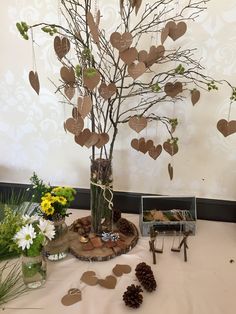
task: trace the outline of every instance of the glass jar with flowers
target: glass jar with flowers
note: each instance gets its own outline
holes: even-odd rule
[[[52,240],[55,234],[55,229],[53,223],[40,217],[36,216],[24,216],[22,225],[14,236],[14,240],[22,251],[22,270],[23,280],[25,284],[29,288],[37,288],[41,286],[45,283],[46,277],[46,263],[43,252],[43,249],[46,244],[48,240]]]
[[[48,242],[48,243],[45,249],[46,250],[46,254],[49,260],[58,260],[62,259],[67,256],[67,253],[69,244],[68,233],[68,229],[64,218],[68,216],[67,210],[71,203],[74,199],[76,192],[73,188],[67,187],[56,187],[51,189],[52,190],[41,197],[41,210],[44,218],[52,221],[54,225],[55,229],[55,236],[52,241]]]

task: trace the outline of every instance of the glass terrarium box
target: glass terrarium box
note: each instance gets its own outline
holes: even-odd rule
[[[187,232],[194,236],[196,229],[196,222],[197,218],[196,207],[196,198],[193,196],[141,196],[141,202],[140,215],[139,222],[140,230],[143,236],[149,236],[150,228],[152,226],[156,232],[172,235],[178,233],[185,233]]]

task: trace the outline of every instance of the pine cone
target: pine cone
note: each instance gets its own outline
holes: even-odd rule
[[[129,221],[124,218],[120,218],[117,223],[117,228],[118,226],[119,231],[125,235],[129,236],[134,234],[134,230],[133,226]]]
[[[118,209],[114,209],[113,207],[113,222],[116,223],[121,217],[121,211]]]
[[[133,308],[137,308],[142,304],[143,300],[143,295],[140,293],[144,291],[141,289],[141,286],[132,284],[133,285],[128,286],[126,291],[125,291],[123,295],[123,299],[127,307],[128,306]]]
[[[143,262],[137,265],[135,269],[136,275],[141,284],[144,288],[146,290],[149,292],[156,290],[157,284],[153,274],[152,270],[150,266]]]

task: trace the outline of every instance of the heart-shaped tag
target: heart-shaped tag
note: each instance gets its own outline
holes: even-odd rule
[[[89,95],[82,97],[78,97],[77,104],[78,111],[82,118],[85,118],[90,112],[92,108],[92,101],[90,96]]]
[[[167,141],[165,142],[164,142],[163,146],[164,150],[172,156],[176,154],[178,151],[178,146],[176,142],[172,143],[171,143]]]
[[[138,151],[139,151],[139,140],[135,138],[136,139],[132,139],[131,143],[131,147]]]
[[[106,100],[108,100],[110,98],[116,93],[117,89],[115,83],[111,83],[108,85],[105,84],[107,83],[102,82],[98,89],[100,96],[104,98]]]
[[[88,128],[84,129],[79,135],[76,135],[74,139],[75,139],[75,142],[81,146],[84,146],[85,143],[89,138],[91,134],[90,130]]]
[[[137,63],[138,64],[133,63],[128,65],[128,73],[134,80],[136,79],[144,73],[145,73],[146,69],[145,63],[141,62]]]
[[[148,154],[149,152],[149,156],[155,160],[159,157],[162,151],[162,147],[161,145],[157,145],[156,147],[154,146],[150,148]]]
[[[226,137],[234,133],[236,133],[236,120],[226,121],[228,120],[222,119],[218,121],[217,125],[217,129],[222,133],[224,137]]]
[[[66,130],[67,130],[71,133],[75,135],[78,135],[82,130],[84,126],[84,122],[82,118],[80,117],[76,118],[78,119],[70,118],[68,118],[65,122],[65,126]]]
[[[173,168],[171,164],[169,162],[168,167],[168,171],[170,179],[171,181],[173,178]]]
[[[29,74],[29,81],[31,86],[35,91],[39,96],[40,86],[39,80],[37,72],[30,71]]]
[[[97,133],[93,132],[91,132],[91,133],[87,141],[86,141],[84,145],[88,148],[90,148],[92,146],[97,145],[95,144],[99,141],[99,137]]]
[[[98,133],[99,139],[97,143],[94,145],[98,148],[102,148],[101,147],[108,143],[109,139],[109,135],[106,133],[100,133],[99,135]]]
[[[200,97],[200,91],[196,89],[193,89],[191,92],[191,99],[192,105],[194,105],[199,101]]]
[[[139,151],[143,153],[144,154],[146,154],[148,150],[148,148],[146,146],[146,142],[144,138],[141,138],[139,141]]]
[[[146,146],[149,151],[154,145],[153,140],[149,140],[146,142]]]
[[[131,129],[135,130],[137,133],[141,132],[145,127],[146,129],[147,123],[147,119],[144,117],[136,116],[134,116],[130,118],[128,123]]]
[[[61,79],[62,77],[63,81],[69,85],[72,85],[73,86],[75,82],[75,75],[74,71],[72,67],[69,68],[65,66],[63,66],[60,71]]]
[[[65,306],[69,306],[74,304],[80,301],[81,301],[82,297],[81,296],[81,292],[80,290],[76,288],[71,288],[73,289],[70,289],[66,295],[61,299],[61,303]]]
[[[117,281],[116,277],[115,277],[111,275],[108,276],[104,279],[100,279],[98,280],[98,284],[105,288],[110,289],[114,289],[116,285]]]
[[[140,62],[144,62],[145,63],[147,59],[148,55],[148,52],[145,50],[141,50],[140,52],[139,50],[138,57],[138,61]]]
[[[184,35],[187,29],[187,27],[186,23],[182,21],[176,24],[174,21],[171,21],[167,23],[167,27],[169,28],[169,34],[168,34],[170,38],[174,41],[178,39],[179,38]]]
[[[112,270],[114,274],[118,277],[122,276],[123,274],[127,274],[131,272],[131,267],[129,265],[121,264],[116,264],[116,265]]]
[[[156,47],[155,46],[151,46],[147,57],[145,62],[148,67],[152,66],[155,62],[157,62],[158,59],[164,56],[165,49],[164,46],[160,45]]]
[[[113,47],[117,49],[121,52],[127,49],[131,46],[133,39],[132,34],[128,32],[121,34],[117,32],[113,32],[110,37],[110,41]]]
[[[169,34],[169,27],[167,26],[166,28],[166,26],[162,29],[161,36],[161,44],[163,45]]]
[[[93,286],[97,285],[98,281],[98,277],[97,279],[96,275],[94,271],[88,271],[84,272],[80,279],[80,280],[88,285]]]
[[[125,50],[120,52],[119,55],[121,59],[124,63],[128,65],[132,63],[136,60],[138,56],[138,52],[136,48],[134,47],[130,47],[132,48],[129,48]]]
[[[64,92],[67,98],[70,100],[74,97],[75,93],[75,88],[69,85],[70,86],[66,85],[64,89]]]
[[[83,82],[86,87],[91,91],[99,84],[100,80],[100,73],[94,68],[83,69]]]
[[[87,21],[92,37],[94,41],[98,46],[98,47],[100,46],[99,43],[99,35],[98,24],[95,23],[93,16],[91,13],[92,12],[87,12]]]
[[[173,98],[177,96],[177,95],[183,91],[183,87],[181,82],[177,82],[173,84],[174,83],[169,82],[165,84],[164,90],[167,96],[169,96]]]
[[[61,38],[58,36],[57,35],[54,39],[54,49],[59,59],[61,59],[69,52],[70,48],[70,41],[65,37]]]

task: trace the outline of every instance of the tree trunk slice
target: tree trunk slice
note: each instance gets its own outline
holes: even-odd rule
[[[123,234],[118,231],[114,225],[112,233],[120,233],[120,240],[112,242],[111,245],[116,245],[112,247],[107,247],[107,242],[101,242],[103,243],[102,247],[96,248],[89,250],[84,250],[83,245],[79,240],[81,236],[76,232],[72,231],[73,223],[69,228],[69,250],[74,256],[80,260],[85,261],[106,261],[111,259],[122,254],[128,253],[137,243],[139,235],[136,226],[130,222],[132,225],[135,233],[131,236],[127,236]]]

